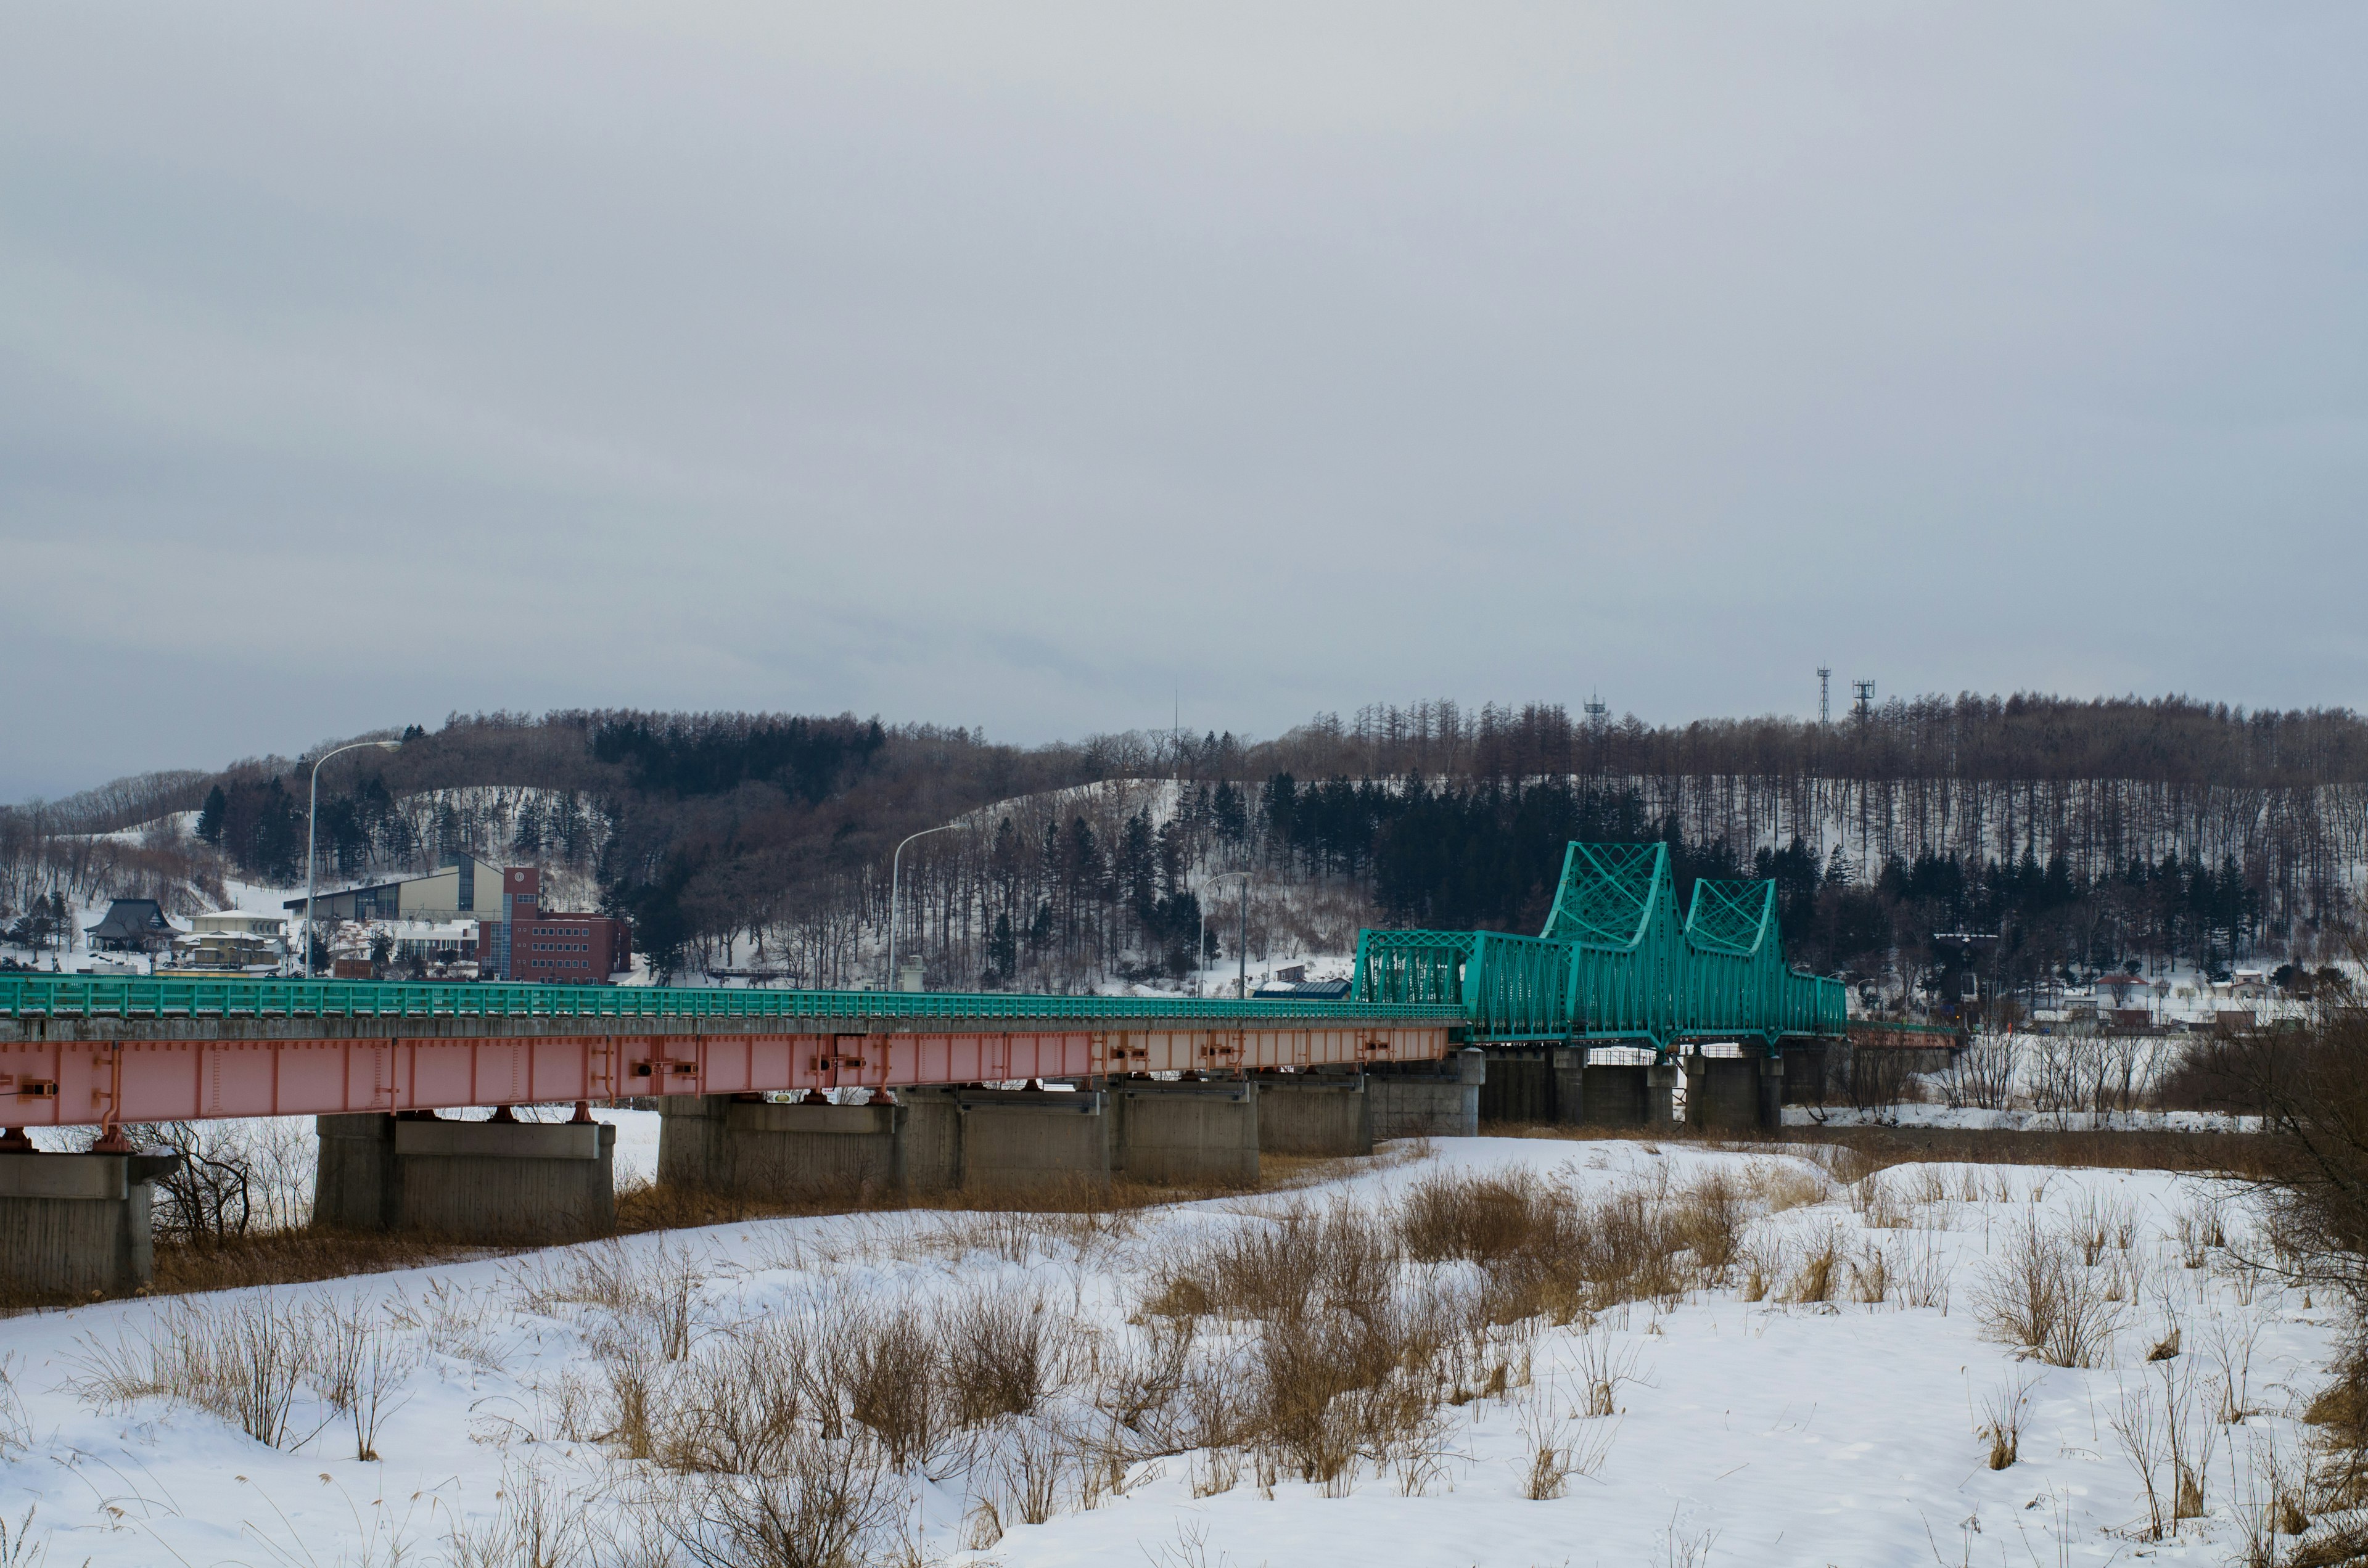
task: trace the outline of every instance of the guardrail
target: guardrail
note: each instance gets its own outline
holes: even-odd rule
[[[973,994],[330,981],[203,981],[37,976],[0,978],[0,1017],[722,1017],[799,1019],[1066,1020],[1096,1022],[1142,1019],[1214,1024],[1236,1020],[1366,1020],[1413,1023],[1464,1022],[1462,1006],[1436,1004]]]

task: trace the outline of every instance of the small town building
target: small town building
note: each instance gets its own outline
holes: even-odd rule
[[[405,919],[449,920],[466,915],[499,919],[504,893],[503,869],[471,855],[447,855],[437,870],[427,875],[317,892],[313,902],[313,918],[324,923]],[[290,919],[303,919],[306,901],[301,897],[286,901],[283,906]]]
[[[242,910],[224,910],[195,915],[191,921],[191,931],[198,935],[218,934],[283,939],[287,937],[289,921],[286,915]]]
[[[277,972],[284,957],[285,946],[275,938],[245,933],[199,930],[177,937],[173,944],[173,968],[179,971],[225,975]]]
[[[153,951],[169,945],[179,933],[165,917],[157,901],[151,899],[118,899],[111,901],[107,915],[96,925],[85,928],[85,935],[90,951]]]
[[[631,968],[631,931],[627,921],[597,915],[550,912],[542,907],[538,869],[508,868],[501,884],[501,918],[480,922],[477,951],[480,977],[488,980],[533,981],[576,984],[606,983],[611,974]]]

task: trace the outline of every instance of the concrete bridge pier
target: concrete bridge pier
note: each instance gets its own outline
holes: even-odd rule
[[[1196,1081],[1120,1080],[1114,1085],[1111,1165],[1132,1181],[1156,1184],[1251,1186],[1258,1180],[1262,1085],[1247,1078]]]
[[[153,1279],[152,1183],[176,1168],[180,1156],[170,1153],[46,1153],[34,1150],[19,1131],[0,1138],[0,1297],[33,1301],[129,1293]]]
[[[1683,1080],[1683,1069],[1676,1061],[1645,1068],[1645,1126],[1667,1128],[1676,1121],[1676,1094]]]
[[[682,1096],[663,1101],[659,1172],[661,1181],[787,1196],[854,1196],[871,1191],[1006,1190],[1075,1183],[1107,1184],[1115,1174],[1146,1183],[1248,1185],[1257,1179],[1259,1131],[1258,1085],[1247,1080],[1167,1082],[1120,1079],[1108,1091],[926,1086],[901,1091],[897,1104],[777,1104],[753,1096]]]
[[[1784,1080],[1782,1058],[1779,1053],[1750,1048],[1736,1057],[1711,1057],[1698,1053],[1687,1058],[1689,1121],[1703,1131],[1731,1132],[1764,1131],[1780,1126]]]
[[[900,1188],[907,1185],[905,1129],[911,1108],[899,1104],[841,1105],[768,1102],[760,1096],[672,1096],[658,1102],[662,1119],[657,1177],[661,1183],[729,1190],[860,1194],[870,1190]]]
[[[1256,1081],[1258,1095],[1257,1129],[1259,1150],[1266,1153],[1310,1156],[1352,1156],[1371,1154],[1373,1147],[1372,1097],[1364,1074],[1276,1073],[1261,1074]]]
[[[1368,1072],[1367,1083],[1372,1134],[1377,1139],[1477,1135],[1482,1088],[1487,1074],[1487,1061],[1480,1047],[1466,1047],[1452,1053],[1435,1067],[1383,1069]]]
[[[616,1221],[613,1172],[614,1128],[587,1119],[563,1123],[446,1119],[428,1115],[363,1113],[318,1117],[320,1149],[314,1210],[314,1223],[356,1230],[416,1230],[460,1239],[501,1242],[567,1241],[610,1232]]]
[[[1652,1120],[1652,1094],[1648,1077],[1654,1069],[1642,1065],[1586,1065],[1574,1074],[1578,1080],[1577,1120],[1585,1125],[1612,1127],[1644,1126]],[[1665,1119],[1668,1109],[1663,1096],[1662,1116]]]

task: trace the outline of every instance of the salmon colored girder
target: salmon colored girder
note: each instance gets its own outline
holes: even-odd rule
[[[1079,1079],[1163,1070],[1264,1069],[1439,1060],[1452,1048],[1447,1025],[1360,1026],[1002,1032],[602,1034],[483,1038],[74,1040],[0,1042],[0,1127],[98,1125],[228,1118],[456,1108],[488,1105],[844,1087],[888,1088],[1038,1078]]]

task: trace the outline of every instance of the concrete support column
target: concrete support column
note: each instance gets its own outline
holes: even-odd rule
[[[1587,1125],[1622,1127],[1645,1125],[1650,1118],[1649,1068],[1643,1066],[1603,1065],[1580,1067],[1580,1119]],[[1584,1062],[1585,1051],[1575,1053]]]
[[[1760,1060],[1758,1056],[1710,1057],[1698,1053],[1688,1058],[1688,1122],[1702,1131],[1741,1131],[1759,1126]]]
[[[958,1123],[959,1173],[955,1185],[969,1188],[1021,1187],[1076,1182],[1107,1183],[1111,1174],[1112,1135],[1106,1096],[1099,1092],[1048,1092],[964,1090],[952,1096]]]
[[[1550,1057],[1553,1088],[1554,1120],[1564,1125],[1583,1125],[1588,1119],[1586,1048],[1556,1049]]]
[[[1377,1140],[1425,1136],[1474,1136],[1477,1134],[1480,1095],[1488,1066],[1484,1053],[1474,1046],[1455,1052],[1437,1069],[1429,1072],[1385,1071],[1367,1074],[1373,1135]]]
[[[29,1301],[120,1294],[134,1290],[153,1279],[152,1182],[176,1169],[179,1156],[172,1153],[58,1153],[16,1149],[0,1151],[0,1294]]]
[[[464,1121],[367,1113],[316,1118],[321,1142],[314,1222],[351,1229],[417,1230],[464,1240],[529,1242],[571,1240],[608,1233],[615,1227],[613,1165],[615,1128],[596,1122]]]
[[[1675,1122],[1675,1093],[1680,1083],[1683,1070],[1675,1061],[1642,1069],[1645,1078],[1645,1126],[1666,1128]]]
[[[1321,1156],[1357,1156],[1372,1153],[1374,1136],[1371,1097],[1365,1075],[1334,1075],[1303,1073],[1265,1074],[1258,1079],[1258,1133],[1259,1149],[1265,1153]]]
[[[1197,1082],[1121,1081],[1111,1090],[1113,1147],[1110,1165],[1133,1181],[1158,1184],[1253,1186],[1258,1178],[1260,1086],[1247,1078]]]
[[[780,1103],[728,1096],[681,1096],[662,1099],[658,1178],[666,1184],[783,1195],[855,1194],[905,1186],[904,1127],[907,1108],[885,1103],[857,1105]]]
[[[1786,1074],[1783,1055],[1775,1047],[1769,1047],[1759,1060],[1759,1090],[1757,1124],[1761,1131],[1779,1130],[1782,1124],[1782,1110],[1785,1096]]]

